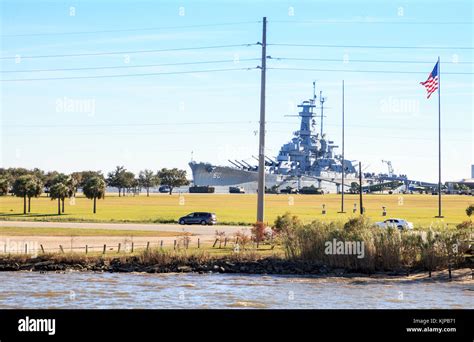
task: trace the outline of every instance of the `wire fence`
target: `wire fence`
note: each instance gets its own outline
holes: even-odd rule
[[[209,248],[216,249],[227,248],[231,247],[235,251],[243,250],[250,246],[254,249],[258,249],[263,245],[269,245],[270,249],[274,249],[273,239],[265,242],[260,242],[253,239],[245,239],[237,237],[217,237],[212,241],[207,240],[203,241],[199,238],[192,239],[189,235],[172,240],[166,240],[150,241],[138,243],[131,241],[127,241],[114,243],[75,245],[72,244],[68,245],[59,244],[56,246],[51,246],[51,242],[46,246],[36,241],[30,242],[24,242],[8,241],[3,244],[3,248],[1,248],[0,253],[4,255],[15,254],[34,255],[52,253],[62,254],[71,253],[96,254],[121,254],[140,252],[155,249],[180,250]]]

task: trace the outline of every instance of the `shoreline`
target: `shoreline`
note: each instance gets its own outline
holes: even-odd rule
[[[209,274],[208,273],[252,275],[278,275],[318,277],[364,278],[368,279],[393,280],[398,279],[412,281],[422,280],[463,281],[474,281],[474,270],[467,265],[462,265],[458,268],[450,270],[453,278],[449,280],[449,273],[448,269],[433,270],[430,278],[428,271],[420,269],[406,270],[390,270],[367,272],[332,267],[304,261],[279,259],[275,258],[263,258],[256,260],[238,260],[231,258],[217,258],[201,261],[191,257],[186,260],[170,260],[166,262],[156,263],[141,262],[139,257],[130,257],[125,261],[121,258],[103,258],[99,257],[68,259],[68,255],[61,257],[56,256],[20,257],[16,256],[6,257],[0,257],[0,272],[24,271],[28,272],[53,273],[60,273],[76,271],[81,272],[114,273],[182,273]]]

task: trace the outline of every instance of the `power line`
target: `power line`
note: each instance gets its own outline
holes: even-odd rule
[[[398,136],[384,135],[385,138],[401,140],[426,141],[434,141],[434,138],[415,136]],[[206,131],[215,134],[244,134],[248,136],[254,136],[253,132],[249,130],[237,130],[216,130]],[[94,136],[99,135],[103,136],[103,132],[81,131],[83,132],[61,132],[70,137],[71,135],[78,136]],[[184,131],[181,130],[177,131],[165,131],[158,133],[161,135],[178,135],[195,133],[195,131]],[[137,132],[108,132],[106,136],[137,136]],[[350,137],[355,138],[369,139],[380,140],[380,137],[367,135],[355,135],[349,134]],[[30,134],[27,132],[10,132],[12,131],[4,133],[10,136],[23,136]],[[450,138],[449,141],[471,142],[471,139],[454,138]],[[156,135],[156,131],[151,131],[149,132],[140,132],[139,136]],[[279,133],[288,133],[288,131],[272,131]],[[267,148],[265,150],[271,150],[273,149]]]
[[[17,37],[40,36],[74,35],[112,33],[129,32],[152,31],[168,30],[193,28],[226,26],[252,24],[261,23],[261,21],[243,21],[239,22],[233,22],[210,24],[182,25],[176,26],[151,27],[116,29],[110,29],[87,31],[52,32],[28,33],[23,33],[1,34],[0,37]],[[474,22],[442,21],[422,21],[418,22],[412,21],[397,21],[375,20],[302,20],[298,21],[294,20],[272,20],[271,23],[309,24],[381,24],[416,25],[472,25]]]
[[[97,128],[105,127],[109,128],[136,127],[149,127],[172,126],[179,126],[224,125],[257,125],[259,121],[248,120],[246,121],[211,121],[205,122],[201,121],[191,122],[183,122],[139,123],[126,123],[118,124],[110,123],[88,124],[17,124],[5,123],[1,125],[6,128]],[[362,128],[375,129],[386,128],[386,126],[361,124],[347,124],[346,126],[350,128]],[[419,130],[419,127],[407,126],[396,126],[390,125],[391,130]],[[292,123],[289,121],[266,121],[267,124],[274,125],[283,125],[287,126]],[[461,127],[455,127],[455,131],[471,131],[471,128]],[[341,124],[330,123],[326,123],[325,126],[336,127],[341,127]],[[277,132],[282,133],[288,131],[280,130],[272,130],[272,132]]]
[[[356,59],[351,59],[346,61],[342,59],[338,59],[316,58],[303,58],[281,57],[276,57],[268,56],[268,59],[277,60],[283,60],[306,61],[314,61],[337,62],[342,62],[351,63],[355,62],[368,63],[389,63],[412,64],[431,64],[435,61],[420,61],[398,60],[378,60]],[[453,62],[449,63],[450,65],[463,64],[474,64],[474,61],[461,61],[459,62]]]
[[[245,58],[243,59],[212,60],[210,61],[184,62],[137,65],[107,66],[73,68],[34,69],[18,70],[0,70],[0,73],[19,73],[42,72],[71,71],[94,70],[120,69],[137,68],[142,68],[166,66],[195,65],[203,64],[226,63],[235,63],[260,60],[260,58]],[[432,64],[434,61],[420,61],[398,60],[374,60],[352,59],[347,61],[347,63],[373,63],[418,64]],[[341,62],[346,63],[346,61],[339,59],[315,58],[302,58],[280,57],[276,57],[268,56],[268,59],[279,61],[281,60],[302,61],[311,61],[334,62]],[[462,62],[453,62],[449,65],[464,64],[474,64],[474,62],[470,61]]]
[[[257,45],[257,43],[252,43],[250,44],[238,44],[228,45],[206,46],[178,48],[162,49],[142,50],[118,51],[106,52],[81,53],[79,54],[66,54],[46,55],[18,56],[23,59],[26,58],[30,59],[47,58],[77,57],[95,56],[108,55],[127,54],[148,53],[154,53],[176,51],[199,50],[210,49],[214,49],[236,47],[247,47]],[[9,57],[2,56],[0,59],[14,59],[19,58],[16,56],[7,56]]]
[[[0,37],[16,37],[39,36],[71,35],[93,34],[104,33],[133,32],[146,31],[153,31],[175,29],[183,29],[192,28],[207,27],[230,26],[235,25],[252,24],[260,22],[258,21],[244,21],[242,22],[230,22],[226,23],[206,24],[186,25],[180,26],[154,27],[138,28],[116,29],[99,30],[91,31],[81,31],[59,32],[28,33],[10,34],[4,34],[0,35]]]
[[[379,49],[439,49],[444,49],[442,50],[452,49],[473,50],[474,47],[470,47],[466,46],[462,47],[452,47],[443,46],[445,47],[435,46],[385,46],[363,45],[343,45],[321,44],[304,44],[282,43],[273,43],[268,45],[276,46],[299,47],[309,47],[332,48],[356,48]]]
[[[254,124],[259,122],[255,121],[247,120],[249,121],[228,121],[192,122],[186,122],[164,123],[135,123],[113,124],[109,123],[99,124],[36,124],[16,125],[4,124],[3,127],[13,127],[36,128],[50,128],[85,127],[89,128],[96,127],[112,127],[153,126],[171,126],[178,125],[176,126],[193,125],[214,125],[237,124]]]
[[[258,58],[247,58],[243,59],[234,60],[236,59],[226,60],[200,61],[196,62],[165,63],[159,64],[136,65],[114,66],[85,67],[79,68],[66,68],[44,69],[38,69],[16,70],[1,70],[0,73],[12,73],[35,72],[42,72],[65,71],[95,70],[115,69],[140,68],[166,66],[191,65],[206,64],[223,63],[230,62],[237,63],[241,61],[252,61],[261,60]]]
[[[461,22],[457,21],[404,21],[376,20],[372,20],[368,19],[366,20],[271,20],[270,23],[283,23],[306,24],[386,24],[393,25],[391,24],[402,25],[470,25],[474,24],[474,22],[470,21],[465,21]]]
[[[166,72],[152,73],[130,74],[104,75],[88,76],[62,77],[43,78],[23,79],[12,79],[0,80],[0,82],[12,82],[35,81],[44,81],[63,80],[86,79],[107,78],[130,77],[150,76],[169,75],[183,74],[202,73],[222,72],[226,71],[251,70],[257,69],[257,66],[252,68],[238,68],[216,69],[186,71]]]
[[[408,71],[381,70],[355,70],[333,69],[321,69],[305,68],[279,67],[270,67],[266,69],[281,70],[304,71],[332,72],[344,72],[367,73],[381,73],[388,74],[386,73],[393,74],[426,74],[426,72]],[[473,75],[473,72],[443,72],[444,75],[448,74],[453,75]]]

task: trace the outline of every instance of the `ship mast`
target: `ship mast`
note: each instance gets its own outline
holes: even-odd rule
[[[316,81],[313,81],[313,103],[315,103],[316,99]]]
[[[321,116],[320,135],[321,139],[323,135],[323,127],[324,109],[324,103],[326,99],[326,98],[322,96],[322,91],[320,91],[320,97],[321,113],[320,118]]]

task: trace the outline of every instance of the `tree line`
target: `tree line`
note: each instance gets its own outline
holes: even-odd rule
[[[186,171],[175,168],[171,169],[164,168],[156,172],[146,169],[141,171],[136,175],[122,166],[118,166],[105,177],[101,171],[80,171],[67,174],[56,171],[46,172],[37,168],[32,169],[20,168],[0,168],[0,196],[11,194],[11,195],[23,198],[23,214],[31,213],[31,199],[39,196],[44,192],[53,200],[57,200],[58,214],[64,213],[64,203],[67,198],[75,197],[80,188],[87,198],[93,200],[93,213],[96,213],[97,199],[104,199],[107,185],[118,189],[119,198],[127,193],[139,194],[144,188],[148,197],[152,188],[159,185],[167,186],[170,196],[174,188],[190,184],[186,177]]]

